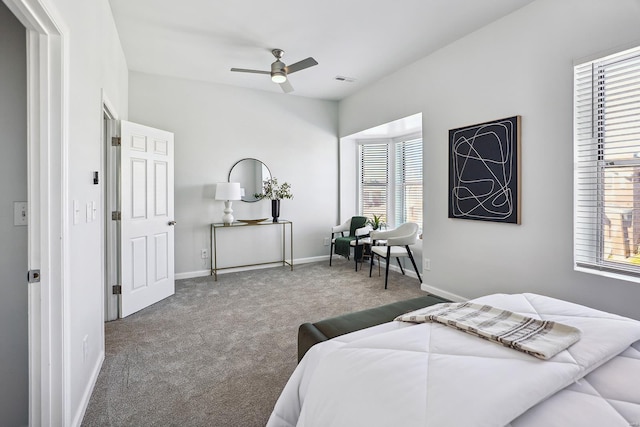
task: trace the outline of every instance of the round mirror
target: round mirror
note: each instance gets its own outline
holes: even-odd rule
[[[271,174],[266,165],[259,160],[252,158],[246,158],[240,160],[233,165],[229,173],[228,182],[239,182],[242,190],[242,195],[241,200],[247,202],[254,202],[260,200],[254,195],[263,193],[263,181],[271,178]]]

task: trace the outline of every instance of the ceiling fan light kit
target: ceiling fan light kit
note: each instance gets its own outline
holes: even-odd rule
[[[272,53],[277,60],[271,64],[271,71],[254,70],[250,69],[231,68],[232,72],[239,72],[261,74],[269,74],[273,82],[281,85],[282,90],[286,93],[293,91],[293,88],[288,80],[288,74],[290,74],[319,64],[314,58],[310,57],[288,66],[280,60],[285,52],[280,49],[273,49]]]
[[[282,72],[272,72],[271,75],[271,80],[275,83],[279,83],[277,84],[284,83],[287,79],[286,75]]]

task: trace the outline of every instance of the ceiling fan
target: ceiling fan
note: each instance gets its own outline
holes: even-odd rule
[[[294,90],[289,81],[287,76],[292,73],[317,65],[319,64],[314,58],[310,57],[288,66],[281,61],[284,51],[280,49],[272,49],[272,53],[277,60],[271,64],[271,71],[266,71],[249,69],[231,68],[231,72],[239,72],[263,74],[269,74],[273,82],[278,83],[284,92],[288,93]]]

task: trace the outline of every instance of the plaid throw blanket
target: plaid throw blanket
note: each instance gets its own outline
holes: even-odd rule
[[[581,332],[577,328],[551,321],[538,320],[487,305],[468,303],[441,303],[400,316],[394,320],[415,323],[436,322],[503,345],[545,360],[550,358],[579,340]]]

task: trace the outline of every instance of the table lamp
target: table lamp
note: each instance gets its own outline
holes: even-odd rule
[[[224,225],[231,225],[234,220],[232,206],[232,200],[241,200],[241,190],[240,183],[224,182],[216,184],[216,190],[215,199],[225,201],[225,205],[224,214],[222,218]]]

